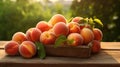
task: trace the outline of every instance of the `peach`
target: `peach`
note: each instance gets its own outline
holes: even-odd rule
[[[46,31],[42,33],[40,37],[40,42],[44,44],[45,45],[51,45],[55,43],[56,37],[54,33],[47,31]]]
[[[94,39],[94,35],[91,29],[87,28],[84,28],[82,29],[80,34],[82,35],[84,42],[82,43],[86,45]]]
[[[94,40],[96,40],[101,41],[103,36],[103,34],[101,30],[97,28],[94,28],[93,31],[95,38],[94,36]]]
[[[19,43],[20,44],[24,41],[28,40],[27,39],[26,35],[22,32],[16,32],[12,37],[12,41],[15,41]]]
[[[88,28],[92,30],[92,29],[91,25],[87,24],[86,23],[85,28]]]
[[[68,22],[69,33],[80,33],[81,30],[78,23],[70,22],[69,24]]]
[[[52,25],[53,27],[56,23],[61,22],[62,22],[66,23],[66,19],[63,15],[59,14],[54,15],[51,19],[50,19],[48,23]]]
[[[82,23],[82,21],[80,21],[84,18],[80,17],[76,17],[72,19],[72,22]]]
[[[19,45],[16,41],[9,41],[9,42],[5,44],[5,48],[4,48],[6,53],[9,55],[13,55],[11,56],[15,55],[18,55],[19,53],[18,49]]]
[[[42,31],[42,32],[47,31],[53,27],[45,21],[41,21],[37,23],[36,28],[37,28]]]
[[[40,36],[42,32],[38,29],[36,28],[31,28],[27,30],[26,35],[27,39],[33,42],[35,42],[39,41]]]
[[[67,38],[68,42],[68,45],[73,46],[78,46],[83,44],[83,38],[80,34],[76,33],[72,33],[70,34],[69,34]],[[72,42],[72,40],[73,40],[73,41]]]
[[[58,22],[60,23],[56,23],[53,28],[53,31],[58,38],[60,35],[66,35],[64,36],[68,35],[69,31],[69,29],[65,23],[63,22]]]
[[[92,46],[91,50],[92,48],[92,53],[96,53],[100,52],[101,48],[100,43],[100,41],[94,40],[92,42]]]
[[[19,47],[19,52],[22,57],[27,58],[31,58],[35,55],[37,50],[36,46],[33,42],[29,41],[24,41],[24,43],[23,41]]]

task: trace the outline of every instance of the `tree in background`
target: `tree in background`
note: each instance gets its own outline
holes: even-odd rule
[[[42,5],[42,3],[38,2],[33,1],[35,0],[14,0],[16,1],[8,0],[0,0],[0,40],[11,40],[11,39],[12,36],[15,32],[20,31],[25,33],[27,29],[29,29],[31,27],[35,27],[35,26],[38,22],[42,20],[46,21],[50,21],[49,20],[54,14],[58,13],[62,14],[66,17],[67,17],[68,19],[71,14],[72,13],[68,12],[69,11],[65,9],[62,7],[64,6],[59,3],[55,3],[53,6],[49,1],[50,0],[43,0],[45,4],[46,5]]]
[[[120,27],[120,0],[98,0],[100,1],[96,0],[73,0],[71,7],[72,12],[73,16],[76,16],[89,17],[87,18],[92,17],[96,17],[98,18],[103,22],[104,26],[105,27],[101,28],[103,31],[104,36],[103,41],[120,41],[120,29],[119,31]]]

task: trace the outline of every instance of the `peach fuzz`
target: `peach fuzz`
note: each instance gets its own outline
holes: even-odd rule
[[[40,36],[42,32],[38,29],[36,28],[31,28],[27,30],[26,35],[27,39],[33,42],[35,42],[39,41]]]
[[[59,14],[56,14],[53,16],[52,17],[49,21],[48,23],[52,25],[53,27],[56,23],[60,22],[62,22],[66,23],[66,19],[63,15]]]
[[[103,36],[103,34],[101,30],[97,28],[94,28],[93,31],[95,38],[94,36],[94,40],[96,40],[101,41]]]
[[[18,47],[19,49],[19,44],[15,41],[9,41],[9,42],[5,44],[5,48],[4,48],[6,53],[9,55],[14,56],[14,55],[18,55],[19,54]]]
[[[55,43],[56,37],[54,33],[47,31],[46,31],[42,33],[40,37],[40,42],[44,44],[45,45],[53,45]]]
[[[69,29],[69,33],[80,33],[81,30],[78,23],[73,22],[69,22],[71,23],[67,23],[69,24],[67,25]]]
[[[68,35],[67,40],[68,40],[68,45],[70,45],[70,46],[78,46],[83,44],[83,37],[79,34],[78,33],[72,33]],[[70,40],[70,43],[69,43]],[[72,41],[73,40],[73,41]],[[72,41],[72,42],[71,41]]]
[[[86,45],[94,39],[94,35],[92,30],[88,28],[84,28],[82,29],[80,34],[81,34],[84,40],[83,44]]]
[[[27,39],[26,35],[22,32],[16,32],[12,37],[12,41],[15,41],[19,43],[20,44],[24,41],[28,40]]]
[[[39,28],[37,29],[41,30],[41,32],[47,31],[53,27],[45,21],[41,21],[37,23],[36,28]]]
[[[60,23],[56,23],[53,28],[53,31],[58,38],[60,35],[66,35],[64,36],[68,35],[69,31],[69,29],[67,25],[63,22],[58,22]]]
[[[72,22],[82,23],[82,21],[80,21],[84,18],[80,17],[74,17],[72,20]]]
[[[96,53],[100,52],[101,48],[100,43],[100,41],[94,40],[92,42],[92,46],[91,50],[92,48],[92,53]]]
[[[29,41],[26,41],[22,42],[22,43],[19,47],[19,52],[22,57],[27,58],[31,58],[35,55],[37,50],[36,46],[33,42]]]

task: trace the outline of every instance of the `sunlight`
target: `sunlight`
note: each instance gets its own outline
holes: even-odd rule
[[[54,3],[60,0],[49,0]]]

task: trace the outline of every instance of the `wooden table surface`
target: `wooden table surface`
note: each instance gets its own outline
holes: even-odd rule
[[[31,59],[25,59],[19,56],[11,57],[6,55],[6,53],[4,51],[4,44],[8,41],[0,41],[0,67],[34,67],[32,66],[37,67],[81,67],[79,66],[84,67],[107,67],[105,66],[112,67],[120,67],[120,42],[101,42],[102,51],[101,49],[100,53],[93,55],[89,58],[79,58],[63,57],[50,57],[50,56],[48,57],[47,55],[46,59],[33,58]]]

